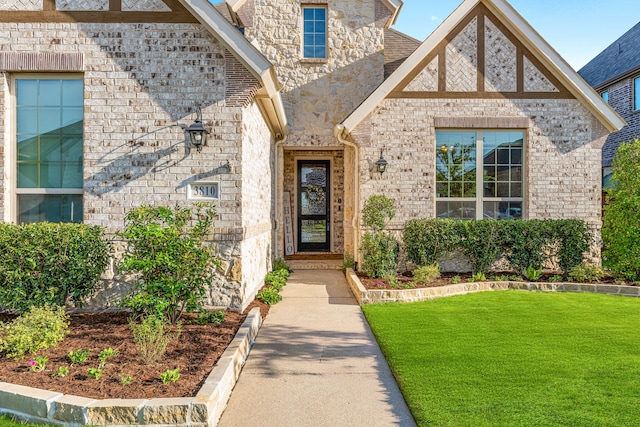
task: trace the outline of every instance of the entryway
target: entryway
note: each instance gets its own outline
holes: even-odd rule
[[[297,180],[298,184],[297,199],[298,252],[330,252],[331,234],[330,195],[330,180],[330,160],[297,160]]]

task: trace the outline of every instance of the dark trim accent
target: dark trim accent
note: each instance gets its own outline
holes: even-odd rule
[[[386,98],[393,99],[433,99],[437,98],[444,99],[530,99],[576,99],[569,91],[561,92],[479,92],[475,91],[465,92],[446,92],[441,91],[435,92],[418,92],[396,91],[390,93]]]
[[[109,10],[112,11],[121,11],[122,9],[122,1],[120,0],[109,0]]]
[[[520,93],[524,92],[524,55],[521,47],[516,44],[516,81],[517,79],[516,91]]]
[[[640,65],[637,66],[626,71],[595,86],[594,85],[594,89],[599,92],[607,87],[619,82],[620,81],[628,79],[635,76],[636,74],[640,73]]]
[[[485,92],[485,75],[486,71],[485,58],[485,15],[483,10],[480,10],[477,16],[478,20],[477,21],[477,85],[476,90],[479,92]]]
[[[172,10],[170,11],[181,12],[185,12],[188,10],[178,1],[180,0],[161,0]]]
[[[41,23],[56,22],[68,23],[75,22],[114,23],[198,23],[197,19],[188,12],[143,12],[137,11],[133,12],[111,11],[3,11],[0,15],[0,22],[4,23],[23,22]]]
[[[56,0],[43,0],[43,10],[47,11],[51,11],[56,10]],[[5,13],[3,10],[3,14]]]
[[[438,55],[438,91],[445,92],[446,90],[446,48],[442,48]],[[420,73],[416,73],[411,79],[412,80]]]

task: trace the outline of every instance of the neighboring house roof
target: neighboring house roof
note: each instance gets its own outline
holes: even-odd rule
[[[620,129],[625,125],[624,121],[566,62],[505,0],[465,0],[375,91],[340,124],[336,125],[336,130],[346,136],[360,123],[413,71],[447,36],[456,27],[482,2],[521,42],[570,92],[574,96],[586,106],[610,132]]]
[[[239,60],[260,83],[262,87],[257,93],[256,98],[261,109],[266,116],[273,133],[283,135],[287,133],[287,120],[280,93],[281,87],[276,75],[275,67],[230,23],[206,0],[179,0],[182,5],[218,40]]]
[[[640,68],[640,22],[605,49],[587,64],[578,72],[587,83],[597,89],[608,86],[616,81],[626,77],[628,73],[637,72]]]
[[[394,29],[385,29],[384,34],[384,79],[388,78],[420,45],[420,41],[409,36]]]

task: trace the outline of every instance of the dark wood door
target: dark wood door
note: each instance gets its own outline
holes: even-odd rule
[[[298,182],[297,198],[298,226],[298,252],[330,252],[330,162],[326,160],[299,160],[297,164]]]

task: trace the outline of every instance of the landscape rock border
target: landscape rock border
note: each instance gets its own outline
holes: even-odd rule
[[[96,426],[117,426],[150,425],[157,427],[171,426],[210,427],[216,426],[225,407],[255,340],[262,323],[262,319],[259,308],[254,308],[250,312],[230,344],[216,364],[195,397],[180,398],[132,399],[92,399],[12,384],[0,381],[0,414],[7,414],[32,422],[71,426],[91,425]]]
[[[357,276],[353,269],[347,269],[345,274],[352,292],[360,305],[394,302],[416,302],[451,296],[477,292],[503,290],[519,290],[553,292],[581,292],[640,297],[640,287],[621,285],[595,284],[560,282],[556,283],[538,282],[521,282],[509,281],[501,282],[493,281],[461,283],[437,287],[406,289],[366,289]]]

